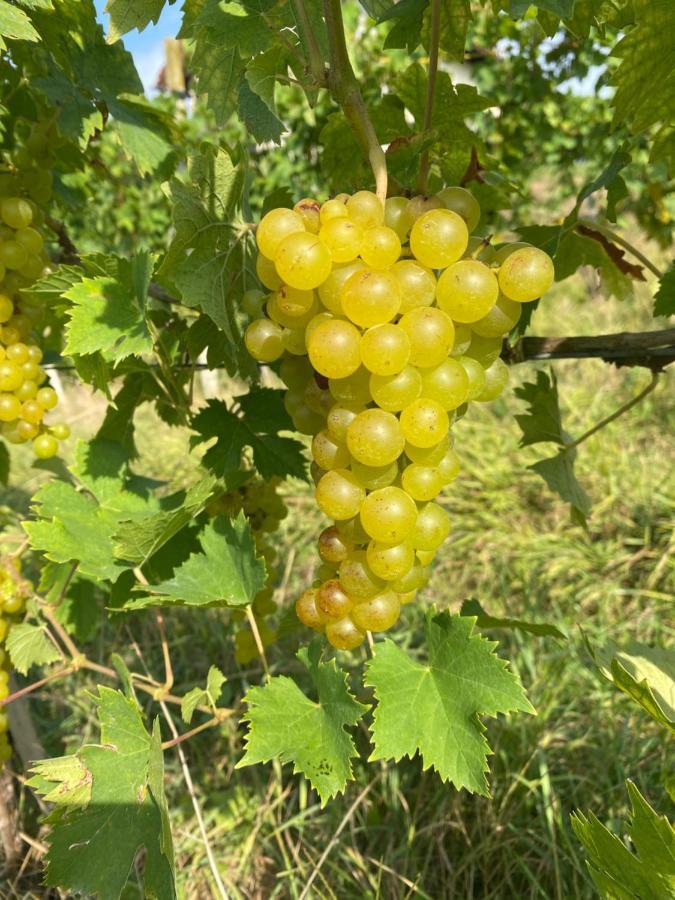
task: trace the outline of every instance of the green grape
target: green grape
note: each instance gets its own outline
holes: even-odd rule
[[[408,199],[404,197],[390,197],[385,200],[384,224],[395,231],[401,241],[405,241],[410,226],[406,218],[405,214],[408,203]]]
[[[408,364],[402,371],[394,375],[385,375],[371,374],[369,384],[373,400],[382,409],[393,412],[398,412],[421,395],[422,387],[422,378],[418,369]]]
[[[407,541],[394,545],[380,543],[376,541],[370,541],[366,551],[368,564],[375,575],[385,581],[393,581],[402,577],[410,571],[415,561],[415,551],[411,543]]]
[[[0,363],[0,391],[14,391],[19,387],[24,379],[20,366],[13,362],[6,360]]]
[[[21,198],[13,197],[5,197],[0,202],[0,216],[5,224],[15,230],[27,228],[31,223],[33,218],[31,206],[27,201]]]
[[[301,328],[297,329],[292,329],[284,328],[282,331],[284,350],[293,355],[299,357],[306,356],[307,352],[307,348],[305,334],[305,330]]]
[[[339,402],[332,405],[327,415],[326,421],[327,429],[332,438],[337,441],[345,442],[349,425],[363,409],[363,405],[346,402]]]
[[[402,299],[400,313],[403,314],[416,307],[429,306],[434,302],[436,291],[436,277],[431,269],[412,259],[405,259],[396,262],[391,271],[399,286]]]
[[[0,422],[11,422],[18,418],[21,408],[21,402],[14,394],[8,393],[0,394]]]
[[[57,440],[62,441],[66,440],[70,437],[71,431],[69,426],[65,423],[57,423],[50,427],[50,431]]]
[[[22,403],[21,407],[20,416],[24,421],[38,424],[41,422],[44,415],[44,408],[35,400],[29,400]]]
[[[55,456],[58,452],[58,442],[56,438],[47,433],[41,433],[34,439],[32,444],[35,455],[41,459],[47,459]]]
[[[348,467],[350,462],[350,455],[345,444],[335,441],[326,430],[323,430],[313,437],[311,452],[313,460],[324,470],[340,469],[344,469]]]
[[[330,252],[333,263],[345,263],[355,260],[359,255],[364,245],[364,231],[359,224],[347,217],[332,219],[322,226],[319,232],[319,237]]]
[[[366,634],[357,627],[349,616],[346,617],[336,622],[332,622],[327,625],[325,630],[326,636],[331,645],[337,649],[346,650],[354,649],[363,643]]]
[[[463,256],[463,259],[476,259],[486,264],[493,262],[495,255],[495,250],[489,243],[489,239],[476,236],[470,236],[466,251]]]
[[[340,197],[336,197],[326,201],[321,205],[320,212],[320,223],[323,225],[336,218],[347,218],[348,214],[346,206],[346,200]]]
[[[405,368],[409,360],[411,351],[410,340],[406,331],[397,325],[387,323],[369,328],[362,336],[360,342],[361,357],[366,368],[372,373],[385,376],[398,374]]]
[[[458,214],[465,222],[469,232],[473,231],[476,227],[480,219],[481,212],[480,207],[477,201],[469,191],[462,187],[457,186],[453,186],[444,189],[439,192],[438,196],[446,208]]]
[[[283,282],[293,287],[308,290],[316,288],[324,282],[331,272],[332,261],[330,252],[317,235],[304,232],[291,234],[281,241],[275,256],[275,263],[276,269]]]
[[[468,375],[469,385],[467,396],[468,401],[474,400],[481,394],[485,387],[485,372],[483,366],[476,360],[467,356],[461,356],[459,360]]]
[[[318,591],[316,598],[316,606],[319,614],[325,622],[341,619],[349,613],[353,606],[353,601],[344,590],[338,579],[331,579],[322,584]]]
[[[445,268],[460,259],[465,252],[468,242],[468,230],[462,218],[452,211],[445,209],[432,209],[419,217],[412,227],[410,238],[410,247],[415,257],[423,264],[433,269]]]
[[[485,368],[492,364],[500,355],[503,344],[503,337],[497,337],[487,338],[474,334],[470,345],[464,356],[475,359]]]
[[[261,318],[254,321],[247,328],[245,334],[245,344],[248,351],[253,358],[260,362],[269,363],[281,358],[284,348],[282,331],[278,324],[268,319]]]
[[[358,191],[347,200],[346,207],[349,217],[360,225],[364,229],[372,228],[382,224],[384,220],[384,205],[374,193],[367,191]]]
[[[1,429],[2,437],[8,442],[12,444],[20,444],[24,442],[17,430],[17,422],[12,422],[10,423],[3,423]]]
[[[310,466],[310,475],[315,486],[316,486],[326,472],[322,469],[313,461],[311,461]]]
[[[299,215],[302,220],[306,230],[311,233],[318,233],[320,225],[320,204],[314,198],[304,198],[294,205],[293,211]]]
[[[306,358],[292,357],[286,357],[282,360],[279,371],[279,374],[284,383],[289,389],[298,391],[302,390],[313,377],[313,371],[309,362]]]
[[[58,396],[52,387],[46,387],[39,390],[35,399],[44,410],[52,410],[58,403]]]
[[[398,313],[401,303],[401,296],[398,284],[391,273],[365,268],[351,275],[344,284],[340,292],[339,298],[344,314],[353,322],[363,328],[367,328],[390,321]]]
[[[384,631],[392,627],[398,619],[400,614],[400,602],[397,594],[389,589],[373,598],[364,601],[355,605],[351,613],[351,619],[357,627],[365,631],[379,632]]]
[[[43,239],[38,231],[31,227],[28,227],[17,230],[15,237],[16,241],[22,245],[30,255],[35,256],[39,255],[43,248]]]
[[[384,589],[384,581],[375,575],[368,564],[366,550],[357,550],[341,563],[339,569],[339,582],[348,595],[357,601],[375,596]]]
[[[21,364],[28,361],[28,348],[23,342],[18,342],[6,348],[6,357],[7,359],[16,363]]]
[[[305,403],[302,392],[292,391],[287,391],[283,400],[284,408],[292,419]]]
[[[410,461],[424,466],[435,467],[440,463],[450,446],[450,438],[447,434],[443,439],[436,444],[429,447],[419,447],[407,442],[404,449],[407,457]]]
[[[394,265],[399,258],[401,251],[401,242],[396,231],[384,225],[380,225],[369,229],[365,232],[361,252],[361,257],[368,266],[374,269],[387,269]]]
[[[444,485],[448,484],[455,479],[461,470],[461,466],[459,458],[454,449],[449,448],[437,466],[437,470],[442,480]]]
[[[349,520],[338,522],[336,525],[341,535],[345,540],[349,541],[354,545],[366,543],[369,539],[361,524],[359,515]]]
[[[436,401],[447,411],[453,410],[466,401],[469,387],[467,374],[461,363],[452,358],[448,358],[433,368],[421,370],[422,384],[422,397]]]
[[[416,502],[433,500],[440,492],[444,485],[444,481],[438,469],[414,463],[412,463],[403,470],[401,478],[401,486]]]
[[[316,602],[318,591],[317,589],[311,588],[303,592],[296,602],[295,607],[296,615],[301,622],[308,627],[315,629],[319,629],[323,627],[323,621],[317,608]]]
[[[312,411],[325,416],[333,404],[333,401],[330,392],[320,387],[315,378],[312,378],[307,384],[303,392],[303,399],[305,403]]]
[[[293,318],[303,317],[311,310],[315,308],[315,296],[313,291],[300,290],[283,284],[274,295],[277,309],[282,313]]]
[[[342,535],[336,526],[329,526],[321,532],[318,542],[318,546],[320,557],[324,562],[335,563],[340,563],[348,558],[350,554],[354,552],[354,546],[352,542]]]
[[[283,283],[277,272],[273,261],[268,259],[260,253],[256,259],[256,273],[261,284],[270,290],[275,291],[279,289]]]
[[[0,339],[5,346],[15,343],[20,341],[22,336],[20,331],[11,324],[12,320],[8,324],[0,327]]]
[[[495,254],[492,261],[499,266],[513,253],[520,249],[531,247],[530,243],[522,242],[513,242],[505,244],[494,252]]]
[[[424,214],[429,211],[443,207],[442,201],[436,196],[429,196],[419,195],[408,200],[405,210],[403,220],[405,224],[407,234],[413,226],[416,221]]]
[[[481,393],[474,399],[479,402],[489,402],[497,398],[505,388],[509,380],[509,369],[502,359],[498,358],[485,370],[485,387]]]
[[[426,448],[436,445],[447,435],[449,428],[449,421],[447,413],[437,401],[425,398],[421,398],[412,402],[400,414],[400,428],[406,441],[415,446]]]
[[[373,490],[391,485],[397,479],[399,472],[397,462],[393,462],[387,465],[379,466],[367,466],[352,458],[350,465],[350,469],[362,486],[368,490]]]
[[[308,435],[314,435],[321,431],[324,425],[324,420],[322,416],[304,404],[296,411],[292,417],[294,428],[298,433]]]
[[[36,398],[39,389],[36,381],[32,378],[27,377],[20,387],[16,389],[15,393],[18,399],[22,401]],[[25,377],[28,373],[26,372],[27,367],[22,366],[22,373]]]
[[[359,483],[355,476],[348,469],[338,469],[326,472],[317,485],[315,494],[317,503],[322,512],[329,518],[337,521],[352,518],[359,513],[366,496],[365,490]]]
[[[448,513],[435,502],[429,502],[422,506],[418,513],[415,525],[410,538],[413,545],[417,550],[436,550],[445,540],[449,534],[450,524]]]
[[[329,276],[320,286],[318,290],[320,300],[329,311],[338,316],[344,315],[340,300],[340,293],[344,284],[350,276],[359,271],[364,269],[365,265],[362,260],[358,259],[351,262],[334,266]]]
[[[28,261],[28,254],[25,248],[16,241],[10,240],[0,243],[0,261],[8,270],[17,270],[25,266]]]
[[[261,253],[269,260],[274,260],[281,243],[287,236],[297,233],[305,233],[305,225],[302,217],[297,212],[284,208],[278,208],[270,211],[261,220],[256,230],[256,242]]]
[[[472,329],[467,325],[459,324],[455,324],[455,337],[450,356],[457,357],[463,356],[470,345],[473,334]]]
[[[410,363],[420,368],[431,368],[441,363],[447,356],[454,341],[454,325],[449,316],[441,310],[434,307],[419,307],[411,310],[402,316],[398,324],[409,336],[411,347]]]
[[[473,323],[471,327],[474,332],[482,337],[502,337],[512,330],[519,321],[522,311],[522,306],[501,294],[496,303],[483,318]]]
[[[336,319],[320,323],[312,332],[307,341],[307,345],[309,358],[315,370],[326,377],[334,379],[346,378],[353,374],[359,369],[361,362],[361,352],[360,347],[361,337],[357,328],[348,321]]]
[[[553,283],[555,275],[553,263],[550,257],[543,251],[534,247],[528,247],[512,252],[501,265],[499,271],[499,286],[504,294],[511,300],[521,303],[531,302],[546,293]]]
[[[477,321],[485,316],[495,304],[499,295],[499,285],[495,276],[487,266],[476,260],[461,260],[445,270],[439,279],[437,289],[437,303],[454,321],[467,324]]]
[[[38,256],[33,256],[29,255],[25,264],[20,267],[18,271],[29,281],[31,282],[41,277],[45,267],[42,259]]]
[[[316,316],[320,308],[318,301],[312,292],[307,292],[312,294],[312,304],[306,312],[298,315],[290,315],[284,311],[280,306],[277,293],[272,294],[268,300],[266,306],[267,315],[274,322],[287,328],[294,329],[305,328]]]
[[[414,531],[417,514],[417,508],[413,500],[401,488],[390,486],[369,493],[363,502],[360,512],[361,522],[364,529],[372,539],[380,542],[394,544],[403,542]]]
[[[385,466],[395,461],[404,449],[404,438],[398,419],[390,412],[375,408],[365,410],[357,415],[347,428],[347,446],[352,456],[358,461],[367,466]]]
[[[425,587],[429,580],[430,574],[427,568],[418,561],[415,561],[413,567],[404,575],[394,581],[390,586],[396,593],[406,593],[410,591],[416,591]]]
[[[11,298],[4,294],[0,294],[0,323],[5,323],[11,318],[14,312],[14,306]]]
[[[351,405],[353,404],[363,406],[370,402],[371,397],[369,384],[370,374],[366,368],[362,367],[351,375],[345,378],[335,379],[329,379],[329,390],[336,401]]]

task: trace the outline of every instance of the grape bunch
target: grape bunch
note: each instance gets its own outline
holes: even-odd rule
[[[361,644],[367,631],[385,631],[397,621],[401,610],[429,580],[429,563],[450,532],[449,515],[435,498],[459,474],[460,462],[453,446],[452,425],[463,416],[470,401],[493,401],[508,383],[508,368],[500,357],[503,338],[519,320],[523,303],[537,299],[550,288],[555,274],[549,255],[522,242],[495,249],[488,240],[470,234],[479,222],[481,208],[471,193],[460,187],[449,187],[432,197],[392,197],[384,204],[370,191],[339,195],[321,204],[312,198],[265,214],[257,228],[257,275],[269,294],[250,290],[243,298],[243,309],[252,319],[244,336],[249,353],[262,364],[280,362],[278,373],[288,389],[284,403],[297,431],[312,436],[312,470],[318,507],[333,523],[319,535],[319,581],[298,599],[295,612],[303,623],[324,633],[334,647],[348,650]]]
[[[60,440],[66,439],[70,432],[68,426],[62,423],[46,425],[44,416],[57,405],[58,397],[54,389],[46,384],[47,374],[40,365],[43,354],[35,336],[45,314],[41,305],[20,292],[42,276],[49,261],[40,227],[45,218],[34,197],[45,203],[51,192],[51,181],[45,181],[44,167],[36,167],[30,154],[39,152],[41,134],[34,129],[23,147],[16,151],[14,163],[6,163],[0,170],[0,433],[7,442],[14,444],[31,442],[35,456],[42,459],[50,458],[58,452]]]
[[[253,600],[252,607],[261,641],[265,648],[276,641],[277,631],[265,621],[276,612],[277,607],[274,596],[276,574],[273,567],[278,554],[271,537],[278,529],[280,522],[287,516],[288,510],[278,491],[282,479],[276,478],[264,480],[251,474],[250,480],[237,489],[221,495],[209,505],[207,511],[209,515],[223,514],[233,517],[243,510],[249,522],[256,546],[256,554],[264,559],[268,573],[266,583]],[[240,664],[245,664],[258,657],[258,650],[254,636],[248,625],[244,624],[245,616],[243,612],[236,611],[235,618],[242,622],[242,626],[235,634],[235,657]]]
[[[20,563],[18,559],[9,559],[0,568],[0,700],[5,699],[10,693],[9,681],[10,671],[10,660],[4,645],[13,618],[23,611],[27,594],[28,584],[20,578]],[[0,770],[11,755],[12,751],[9,741],[7,711],[0,706]]]

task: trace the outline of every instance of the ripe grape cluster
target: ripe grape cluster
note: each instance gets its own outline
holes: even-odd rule
[[[25,605],[27,583],[20,578],[20,564],[17,558],[4,563],[0,569],[0,699],[6,698],[10,692],[9,682],[10,670],[10,660],[4,645],[13,617],[22,612]],[[8,727],[8,717],[5,709],[0,706],[0,769],[11,756],[12,750],[9,742]]]
[[[252,318],[244,337],[253,358],[268,365],[280,360],[278,372],[288,389],[284,403],[297,431],[312,436],[312,469],[318,507],[334,523],[319,535],[320,580],[297,600],[296,613],[303,623],[324,633],[334,647],[349,650],[363,642],[366,632],[388,630],[429,577],[429,563],[450,532],[449,515],[435,499],[461,470],[450,429],[470,403],[494,400],[508,383],[508,369],[500,357],[503,338],[520,318],[522,304],[539,298],[552,284],[554,273],[549,255],[523,243],[494,248],[488,240],[470,235],[480,219],[480,205],[468,190],[452,186],[431,197],[392,197],[384,204],[370,191],[339,195],[322,203],[304,198],[292,209],[276,208],[263,217],[257,228],[257,274],[269,294],[251,290],[243,298],[244,311]]]
[[[51,181],[43,176],[50,174],[39,164],[47,139],[35,128],[24,145],[15,153],[14,162],[7,163],[0,175],[0,432],[8,443],[17,444],[31,442],[35,456],[44,460],[58,453],[59,441],[69,437],[69,426],[60,423],[49,426],[44,421],[45,415],[57,405],[58,397],[53,388],[45,384],[48,375],[40,365],[43,354],[35,336],[44,316],[42,306],[20,291],[41,277],[49,261],[40,227],[44,221],[44,216],[36,201],[47,202],[51,193]]]
[[[276,575],[274,567],[278,554],[271,537],[278,529],[280,522],[289,514],[286,505],[278,490],[282,479],[276,478],[265,480],[251,474],[250,480],[237,489],[225,493],[209,504],[207,511],[212,516],[223,514],[233,517],[243,510],[249,522],[256,547],[256,554],[264,559],[267,570],[267,582],[254,598],[252,607],[263,648],[277,641],[277,631],[266,621],[276,612],[277,606],[274,597]],[[235,657],[240,664],[246,664],[259,656],[255,638],[248,624],[244,624],[245,615],[238,611],[234,616],[242,622],[242,626],[235,634]]]

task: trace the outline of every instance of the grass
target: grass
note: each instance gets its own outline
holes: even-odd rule
[[[574,808],[593,809],[605,823],[619,831],[628,811],[623,781],[630,776],[656,808],[666,812],[660,782],[666,751],[656,726],[596,672],[585,650],[582,633],[595,645],[610,639],[667,642],[667,607],[674,597],[673,524],[675,517],[675,477],[667,462],[672,453],[673,391],[665,382],[639,406],[579,447],[577,474],[595,503],[588,531],[571,524],[567,508],[526,465],[545,455],[546,448],[520,449],[513,396],[473,411],[456,428],[456,445],[465,470],[446,497],[454,529],[419,605],[408,610],[394,637],[412,648],[418,645],[424,605],[456,610],[466,597],[476,597],[489,613],[554,623],[569,635],[565,642],[502,631],[491,634],[526,686],[538,716],[521,715],[489,721],[487,735],[492,749],[489,799],[454,791],[412,759],[396,765],[360,762],[345,795],[320,808],[315,794],[285,768],[281,779],[272,766],[233,771],[241,752],[241,730],[232,722],[192,739],[186,750],[212,848],[232,898],[298,898],[313,877],[309,896],[320,898],[480,898],[484,900],[563,900],[594,897],[582,850],[571,833],[568,816]],[[214,611],[198,613],[177,610],[169,615],[172,657],[179,693],[198,683],[213,662],[231,676],[226,689],[235,697],[261,678],[260,666],[239,667],[233,662],[227,615]],[[617,369],[592,360],[556,364],[566,430],[577,436],[635,393],[649,380],[646,371]],[[590,300],[559,286],[536,317],[538,333],[582,333],[650,327],[646,295],[631,306]],[[204,848],[175,755],[166,753],[167,783],[181,889],[189,899],[216,897]],[[93,683],[83,679],[50,687],[31,705],[42,739],[53,756],[76,749],[82,739],[97,739],[90,705],[80,689]],[[293,565],[279,598],[287,610],[316,567],[313,543],[321,523],[307,488],[295,482],[286,489],[290,515],[283,525],[279,543],[292,554]],[[188,450],[186,433],[161,426],[146,409],[138,418],[139,471],[157,477],[189,478],[197,460]],[[151,621],[142,617],[131,626],[152,672],[161,672],[161,659]],[[82,411],[75,430],[89,435],[103,414],[100,403],[71,392],[69,403]],[[289,672],[289,660],[303,636],[296,628],[269,651],[272,670]],[[6,896],[44,897],[30,865]],[[111,645],[128,646],[127,625],[112,624],[99,642],[103,660]],[[42,476],[24,467],[21,501],[25,501]],[[513,382],[532,379],[533,365],[516,367]],[[363,760],[369,754],[366,728],[356,735]],[[28,818],[36,812],[24,796]],[[127,896],[139,896],[132,884]]]

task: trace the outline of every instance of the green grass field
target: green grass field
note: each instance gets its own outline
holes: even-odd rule
[[[416,759],[395,765],[360,763],[345,796],[320,807],[316,795],[286,769],[281,783],[270,766],[233,771],[241,752],[242,730],[234,723],[193,738],[186,751],[213,852],[232,898],[471,898],[564,900],[594,896],[582,852],[571,832],[568,814],[577,807],[593,809],[604,823],[619,830],[628,810],[623,781],[630,776],[656,808],[666,813],[660,781],[666,753],[655,725],[595,671],[583,641],[667,641],[666,624],[675,592],[673,537],[675,502],[672,432],[675,416],[672,375],[651,396],[579,447],[577,474],[595,503],[588,531],[570,524],[568,509],[526,465],[547,454],[547,447],[520,449],[513,388],[490,408],[474,410],[456,426],[456,447],[465,469],[446,496],[454,530],[416,609],[408,607],[393,637],[417,651],[424,605],[457,611],[463,600],[473,596],[490,613],[555,624],[568,635],[565,641],[501,631],[489,632],[524,682],[538,714],[489,721],[492,799],[475,797],[443,784]],[[175,611],[168,614],[177,693],[194,686],[214,662],[230,676],[229,690],[237,694],[261,678],[260,665],[236,666],[227,637],[227,613]],[[555,364],[566,429],[576,437],[638,391],[650,380],[646,370],[618,370],[598,361],[571,361]],[[536,316],[534,334],[564,334],[652,328],[646,290],[631,306],[587,296],[581,281],[559,285]],[[286,565],[277,596],[284,616],[317,565],[313,544],[321,524],[308,487],[295,482],[286,488],[290,511],[280,539]],[[170,751],[166,757],[179,878],[187,898],[215,897],[203,842],[177,759]],[[48,753],[56,755],[76,749],[78,741],[65,735],[98,736],[83,689],[95,683],[83,678],[48,688],[31,706]],[[185,432],[168,429],[146,412],[139,419],[140,472],[187,482],[193,467]],[[64,404],[79,436],[90,436],[101,416],[102,406],[78,388]],[[161,673],[161,656],[150,624],[142,618],[131,626],[151,671]],[[292,627],[270,651],[270,667],[289,669],[288,659],[306,635]],[[128,647],[127,624],[116,622],[91,650],[93,658],[109,650],[111,640]],[[30,865],[6,896],[43,897]],[[15,475],[25,501],[44,474],[20,467]],[[513,369],[513,385],[532,378],[535,365],[525,363]],[[363,759],[369,754],[366,730],[356,736]],[[30,800],[24,798],[27,815],[35,815]]]

